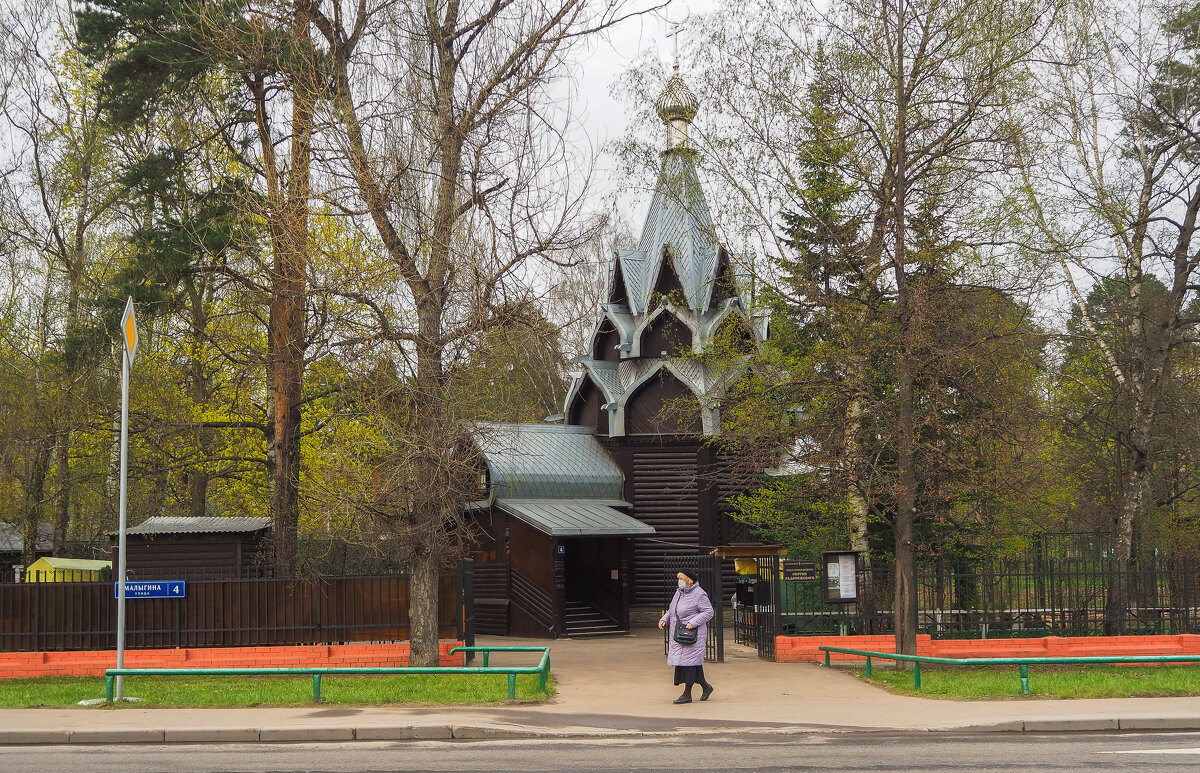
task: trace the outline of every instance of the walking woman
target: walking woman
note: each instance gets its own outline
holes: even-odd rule
[[[667,611],[659,621],[659,629],[669,627],[667,664],[674,667],[674,685],[684,684],[684,692],[672,702],[676,704],[692,703],[692,684],[699,683],[702,689],[700,700],[707,701],[715,688],[705,680],[703,665],[707,633],[706,623],[714,617],[714,611],[708,596],[696,581],[694,570],[684,570],[677,573],[678,587]],[[695,643],[688,645],[679,643],[674,637],[677,626],[699,629]]]

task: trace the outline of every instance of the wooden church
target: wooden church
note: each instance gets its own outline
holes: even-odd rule
[[[481,470],[481,498],[472,511],[482,537],[476,557],[476,616],[480,632],[553,637],[628,630],[632,616],[657,618],[675,583],[663,567],[667,556],[693,556],[733,541],[735,526],[721,506],[731,484],[723,483],[709,438],[720,433],[722,395],[737,372],[727,364],[710,365],[701,356],[715,339],[749,350],[766,335],[765,321],[751,317],[738,292],[729,256],[717,240],[688,139],[688,130],[699,102],[680,77],[677,68],[655,106],[667,129],[667,148],[636,250],[616,250],[588,353],[572,361],[582,369],[569,388],[561,425],[480,424],[474,436],[487,470]]]

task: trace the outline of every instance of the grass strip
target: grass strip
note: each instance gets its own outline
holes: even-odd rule
[[[142,699],[136,706],[189,707],[233,707],[312,705],[312,680],[310,676],[290,677],[232,675],[228,676],[126,676],[124,694]],[[496,703],[508,700],[508,684],[506,675],[412,674],[407,675],[355,676],[324,675],[321,684],[322,704],[377,705],[400,704],[444,704],[451,705]],[[105,697],[104,677],[48,677],[31,679],[0,680],[0,707],[49,707],[72,706],[83,700]],[[517,675],[516,701],[539,702],[554,694],[552,677],[548,692],[538,690],[538,675]]]
[[[932,698],[954,699],[1089,698],[1200,696],[1200,666],[1135,666],[1107,665],[1085,666],[1029,666],[1030,696],[1021,696],[1018,666],[960,667],[921,664],[922,689],[914,690],[912,670],[901,671],[875,665],[871,681],[897,693]],[[856,669],[857,676],[866,679],[864,669]]]

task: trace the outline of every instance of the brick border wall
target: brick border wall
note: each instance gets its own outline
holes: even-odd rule
[[[928,635],[918,635],[917,640],[917,655],[952,658],[989,657],[1070,657],[1124,655],[1160,655],[1173,654],[1200,655],[1200,634],[1094,637],[1051,637],[1020,639],[946,639],[934,640]],[[875,636],[819,636],[807,637],[781,636],[776,638],[776,662],[824,662],[824,653],[819,650],[820,645],[884,652],[895,652],[895,638],[890,635]],[[831,662],[863,662],[863,657],[831,652]]]
[[[125,665],[130,668],[175,668],[308,667],[319,666],[338,667],[407,666],[409,661],[409,643],[403,642],[386,644],[367,644],[136,650],[126,650]],[[0,653],[0,679],[30,678],[52,676],[75,676],[80,677],[103,676],[105,670],[115,666],[115,651],[32,652]],[[450,649],[464,644],[460,641],[439,642],[440,666],[465,666],[464,654],[449,655]]]

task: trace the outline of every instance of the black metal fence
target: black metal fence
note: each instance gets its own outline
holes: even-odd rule
[[[1200,633],[1200,563],[1195,559],[1152,558],[1123,573],[1115,572],[1111,560],[1104,555],[1063,558],[1042,556],[977,565],[942,563],[920,565],[917,571],[919,630],[936,638],[979,638]],[[892,569],[875,567],[859,570],[859,603],[853,606],[824,604],[820,581],[780,581],[780,630],[784,635],[883,634],[895,632],[891,613],[894,589]]]

